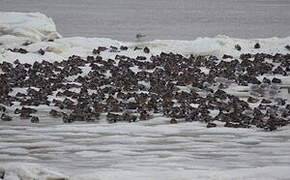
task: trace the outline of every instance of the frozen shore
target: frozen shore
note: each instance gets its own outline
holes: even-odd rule
[[[211,55],[222,56],[228,54],[237,57],[241,54],[246,53],[263,53],[274,54],[279,53],[284,54],[289,53],[289,50],[284,47],[290,43],[290,37],[280,38],[275,37],[266,39],[237,39],[224,36],[219,36],[211,38],[207,37],[202,37],[192,41],[164,40],[157,40],[146,42],[122,42],[105,38],[68,37],[62,38],[56,30],[55,24],[51,19],[40,13],[20,13],[0,12],[0,62],[4,61],[14,61],[17,57],[21,61],[31,63],[40,59],[44,59],[48,61],[59,61],[67,58],[72,55],[78,55],[84,57],[91,54],[93,49],[100,46],[114,46],[119,47],[122,45],[127,46],[133,49],[135,46],[144,47],[146,46],[152,50],[151,54],[156,55],[162,52],[168,52],[179,53],[185,55]],[[7,49],[20,48],[23,47],[28,50],[28,54],[22,54],[20,59],[16,53],[12,53]],[[40,49],[49,51],[43,56],[41,56],[36,52]],[[258,49],[253,48],[255,43],[259,43],[263,46]],[[234,48],[237,43],[243,48],[239,51]],[[135,56],[139,55],[138,52],[130,52],[129,56]],[[107,58],[114,57],[115,53],[110,53]],[[49,42],[49,40],[54,40],[53,42]]]
[[[103,180],[124,179],[251,179],[261,178],[266,179],[287,179],[290,174],[288,170],[289,166],[289,126],[284,127],[273,133],[264,132],[256,129],[232,129],[226,128],[208,129],[198,123],[193,125],[188,123],[174,125],[164,124],[164,119],[160,118],[155,121],[137,123],[133,125],[121,123],[115,124],[79,124],[65,125],[51,123],[51,119],[42,114],[47,123],[29,126],[20,120],[10,123],[0,122],[0,172],[5,172],[4,180],[21,180],[44,179],[48,180],[75,179],[99,179]],[[6,61],[13,63],[17,58],[20,62],[32,64],[36,61],[46,61],[51,62],[64,60],[73,55],[77,55],[83,58],[92,55],[93,49],[102,46],[107,47],[114,46],[119,48],[123,46],[130,48],[126,51],[106,51],[101,53],[104,59],[114,59],[116,55],[123,55],[135,58],[140,55],[144,55],[143,51],[134,51],[135,47],[143,48],[148,47],[150,52],[147,57],[165,52],[179,53],[185,56],[194,55],[212,55],[222,58],[224,54],[237,58],[244,53],[286,54],[290,52],[286,47],[290,44],[290,37],[282,38],[256,39],[245,40],[221,36],[210,38],[199,38],[194,41],[183,41],[157,40],[149,42],[122,42],[104,38],[88,38],[80,37],[62,38],[57,32],[53,21],[41,13],[8,13],[0,12],[0,63]],[[281,76],[283,86],[289,86],[288,76]],[[241,93],[242,89],[233,86],[229,91]],[[26,53],[14,52],[22,48],[26,49]],[[234,47],[238,44],[242,47],[239,51]],[[258,42],[261,48],[253,48]],[[41,109],[40,113],[46,112],[45,108]],[[52,167],[52,171],[45,168]],[[42,49],[45,53],[40,53]]]

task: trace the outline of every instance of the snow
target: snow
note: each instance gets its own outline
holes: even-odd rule
[[[76,124],[66,125],[52,124],[28,125],[18,121],[19,124],[0,124],[0,167],[4,168],[7,173],[4,180],[31,179],[56,179],[61,177],[73,179],[99,179],[103,180],[124,179],[168,179],[172,180],[191,179],[282,179],[290,175],[289,167],[290,161],[289,127],[285,127],[273,132],[265,132],[255,129],[234,129],[222,127],[207,129],[204,124],[197,123],[184,123],[172,125],[166,124],[168,118],[158,117],[150,122],[140,122],[132,124],[125,123],[107,124]],[[146,57],[164,52],[170,52],[179,53],[187,56],[191,54],[198,55],[215,55],[220,57],[227,54],[237,57],[243,53],[290,53],[284,46],[290,43],[290,37],[282,38],[254,39],[237,39],[224,36],[198,38],[194,41],[158,40],[147,42],[122,42],[105,38],[93,38],[77,37],[63,38],[57,33],[54,22],[46,16],[40,13],[18,13],[0,12],[0,62],[7,61],[14,62],[17,58],[21,62],[31,63],[44,60],[53,62],[62,60],[74,55],[85,57],[92,54],[92,50],[101,46],[129,46],[128,51],[116,52],[102,52],[102,58],[114,58],[117,54],[133,57],[144,54],[142,50],[133,51],[135,47],[149,47],[150,52]],[[247,97],[249,89],[238,86],[234,86],[227,90],[233,94]],[[8,48],[23,48],[27,50],[27,54],[11,52]],[[283,86],[289,85],[289,79],[282,78]],[[234,49],[236,43],[242,47],[241,52]],[[40,48],[47,52],[43,55],[36,53]],[[260,49],[252,48],[257,42],[261,45]],[[17,89],[10,93],[24,92],[23,89]],[[47,107],[41,106],[40,112],[47,111]],[[23,43],[30,41],[32,44],[24,46]],[[151,85],[142,82],[138,82],[148,87]],[[211,115],[215,115],[218,113],[213,111]],[[47,40],[55,40],[48,43]]]

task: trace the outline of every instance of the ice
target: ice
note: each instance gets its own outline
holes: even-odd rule
[[[80,151],[82,152],[78,152],[74,154],[81,156],[82,157],[88,157],[88,158],[92,157],[96,157],[100,156],[100,153],[92,151]]]
[[[16,47],[26,42],[30,41],[30,38],[24,37],[19,37],[11,35],[1,35],[0,38],[0,52],[3,53],[4,49],[1,48],[7,48]]]
[[[34,175],[40,175],[39,180],[58,180],[62,178],[64,179],[77,180],[112,180],[116,179],[123,180],[129,180],[133,179],[144,180],[154,180],[158,179],[177,180],[202,179],[218,180],[216,179],[225,180],[236,179],[240,180],[245,179],[256,179],[256,178],[269,180],[278,179],[286,179],[285,177],[289,176],[289,167],[283,166],[276,167],[272,166],[265,167],[249,168],[245,168],[237,170],[230,170],[218,171],[214,170],[209,172],[205,170],[188,170],[174,167],[175,163],[172,163],[172,170],[170,171],[161,169],[157,167],[153,169],[141,168],[141,171],[133,171],[129,169],[121,171],[119,170],[102,171],[91,173],[78,174],[71,176],[66,176],[60,173],[53,172],[44,167],[33,164],[16,165],[17,173],[17,175],[12,173],[15,173],[16,171],[12,171],[10,168],[6,168],[8,173],[5,180],[27,179],[35,177]]]
[[[14,137],[13,148],[10,149],[24,148],[29,149],[29,153],[24,155],[26,159],[34,163],[44,164],[41,167],[45,169],[53,167],[56,172],[61,171],[72,179],[113,179],[117,177],[120,179],[173,179],[190,179],[194,178],[207,179],[214,179],[218,177],[222,179],[263,177],[271,179],[288,176],[285,165],[289,164],[289,132],[289,127],[286,127],[281,130],[274,133],[260,132],[253,129],[244,129],[218,128],[208,129],[199,123],[184,123],[170,126],[161,124],[152,126],[142,125],[142,123],[130,124],[119,123],[119,124],[103,124],[57,125],[53,125],[34,128],[29,127],[19,128],[20,126],[10,127],[16,132],[8,137],[6,139]],[[28,134],[32,137],[36,137],[41,134],[43,138],[35,139],[31,142],[22,143],[20,134]],[[56,138],[54,143],[43,141],[46,136]],[[0,159],[12,159],[3,157],[0,156]],[[12,158],[15,160],[23,158],[24,157]],[[13,171],[18,174],[23,171]],[[0,141],[6,141],[5,137]],[[27,164],[21,167],[26,168]],[[40,177],[37,174],[33,177]],[[267,171],[271,168],[271,173]],[[264,177],[263,173],[268,173]],[[19,138],[19,142],[15,141]]]
[[[66,179],[67,177],[62,174],[43,167],[39,166],[35,164],[23,163],[10,163],[3,166],[4,165],[0,165],[1,168],[5,170],[5,173],[4,180],[20,180],[18,179],[27,180],[32,180],[36,178],[40,180],[57,180]]]
[[[0,153],[17,154],[15,155],[24,155],[29,153],[29,151],[25,149],[21,148],[8,148],[6,149],[0,149]]]
[[[39,13],[30,13],[8,12],[0,12],[0,35],[10,35],[18,37],[25,37],[29,38],[30,41],[34,42],[46,40],[53,40],[60,37],[61,36],[57,33],[55,25],[51,18],[49,18],[43,14]]]
[[[230,54],[236,57],[245,52],[250,53],[271,53],[269,54],[278,53],[290,53],[285,47],[286,44],[290,44],[290,38],[281,39],[277,38],[263,39],[260,40],[263,46],[261,49],[254,50],[250,50],[254,40],[247,40],[216,37],[212,38],[199,38],[193,41],[177,41],[157,40],[150,42],[137,43],[119,42],[115,40],[100,38],[85,38],[78,37],[74,38],[63,38],[59,39],[54,42],[42,42],[33,44],[24,48],[30,52],[25,54],[14,53],[6,50],[2,50],[0,58],[0,61],[13,61],[18,58],[22,62],[32,63],[37,60],[59,61],[74,55],[78,55],[82,57],[85,57],[92,54],[92,49],[101,46],[105,46],[114,45],[118,47],[122,45],[127,45],[132,48],[125,52],[117,54],[122,54],[130,56],[135,56],[139,52],[132,51],[134,46],[142,47],[146,46],[152,49],[151,54],[156,55],[162,52],[170,52],[179,53],[184,55],[188,55],[192,54],[197,55],[212,55],[221,56],[224,54]],[[235,43],[242,43],[246,47],[244,51],[238,51],[234,49]],[[42,49],[49,51],[45,55],[41,56],[36,51]],[[106,56],[106,52],[102,56],[110,58],[113,58],[117,53],[111,53]]]
[[[244,145],[251,144],[258,144],[262,142],[258,139],[256,138],[251,138],[247,137],[247,138],[240,139],[238,142],[242,144],[246,144]]]

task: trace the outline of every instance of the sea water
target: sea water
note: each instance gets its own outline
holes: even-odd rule
[[[147,35],[146,40],[160,39],[193,40],[199,37],[212,37],[220,34],[240,38],[257,38],[280,37],[289,36],[290,20],[290,0],[145,0],[109,0],[103,1],[97,0],[59,0],[55,1],[47,0],[0,0],[0,11],[13,11],[36,12],[41,12],[53,18],[57,26],[59,32],[66,37],[76,36],[97,37],[106,37],[119,40],[128,41],[135,41],[135,37],[137,33],[143,33]]]

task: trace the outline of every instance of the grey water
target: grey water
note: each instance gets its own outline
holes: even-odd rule
[[[0,0],[0,11],[42,12],[48,15],[55,21],[58,31],[65,37],[75,36],[98,37],[106,37],[119,40],[128,41],[135,40],[136,33],[143,33],[147,35],[147,40],[158,39],[192,40],[198,37],[212,37],[220,34],[240,38],[256,38],[279,37],[289,36],[290,22],[290,0],[145,0],[105,0],[38,0]]]

